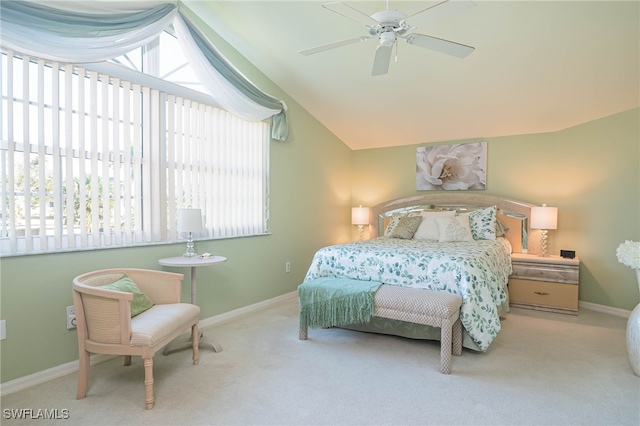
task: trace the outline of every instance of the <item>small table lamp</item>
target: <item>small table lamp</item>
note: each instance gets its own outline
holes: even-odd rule
[[[362,240],[363,226],[369,224],[369,208],[360,206],[358,207],[352,207],[352,224],[358,226],[359,234],[359,240]]]
[[[541,229],[541,256],[544,257],[548,256],[547,251],[547,233],[549,229],[553,230],[557,229],[557,225],[558,207],[547,207],[545,203],[540,207],[531,207],[531,229]]]
[[[200,209],[186,208],[188,209],[177,209],[177,231],[181,233],[188,232],[187,249],[183,256],[188,258],[198,256],[194,251],[193,232],[198,232],[202,230],[202,215]]]

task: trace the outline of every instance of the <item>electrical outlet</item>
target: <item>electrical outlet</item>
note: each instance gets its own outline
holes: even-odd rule
[[[285,265],[285,271],[286,273],[290,273],[291,271],[291,264],[290,262],[286,262]]]
[[[6,338],[6,320],[1,320],[0,323],[0,340],[5,340]]]
[[[77,325],[74,306],[69,306],[66,308],[67,318],[67,329],[71,329],[76,328]]]

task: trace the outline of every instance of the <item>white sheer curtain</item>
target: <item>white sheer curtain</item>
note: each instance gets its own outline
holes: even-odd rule
[[[1,1],[2,21],[2,45],[10,49],[48,60],[79,63],[102,62],[126,53],[153,40],[171,23],[178,12],[175,2],[144,2],[132,7],[136,2],[125,3],[119,2],[71,1],[54,2],[44,1],[6,1]],[[142,26],[133,27],[122,24],[109,24],[105,19],[120,15],[123,21],[137,19],[136,22]],[[103,21],[101,26],[90,26],[92,20]],[[75,14],[80,19],[72,19]]]
[[[209,94],[213,97],[217,94],[223,94],[220,100],[220,104],[222,108],[241,117],[253,117],[253,121],[261,121],[279,113],[282,108],[278,109],[270,109],[260,105],[245,97],[244,99],[232,95],[237,91],[235,86],[229,81],[224,78],[219,71],[212,67],[203,53],[197,45],[185,23],[182,16],[178,15],[173,21],[173,23],[177,38],[189,63]]]
[[[99,62],[119,56],[147,43],[159,35],[173,21],[186,56],[212,98],[230,112],[248,121],[262,121],[273,116],[272,138],[284,141],[289,133],[285,115],[286,105],[282,101],[265,94],[243,76],[217,52],[214,46],[181,17],[183,5],[177,1],[149,2],[120,2],[72,1],[52,2],[40,0],[1,0],[0,4],[1,38],[4,47],[49,60],[78,63]],[[198,41],[194,40],[193,34],[198,34]]]

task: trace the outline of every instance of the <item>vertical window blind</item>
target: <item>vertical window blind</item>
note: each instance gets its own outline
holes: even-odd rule
[[[178,241],[180,237],[175,230],[177,208],[190,207],[202,209],[204,229],[197,237],[212,238],[253,235],[266,233],[269,124],[248,122],[216,107],[185,97],[178,85],[173,93],[78,66],[47,61],[3,49],[0,79],[2,84],[0,162],[3,179],[1,185],[0,247],[3,255],[132,245]]]

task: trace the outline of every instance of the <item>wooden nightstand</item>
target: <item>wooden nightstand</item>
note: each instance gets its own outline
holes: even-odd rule
[[[579,258],[567,259],[556,256],[541,257],[536,255],[513,253],[511,256],[513,272],[509,278],[509,294],[511,306],[569,314],[578,315],[579,264]]]

